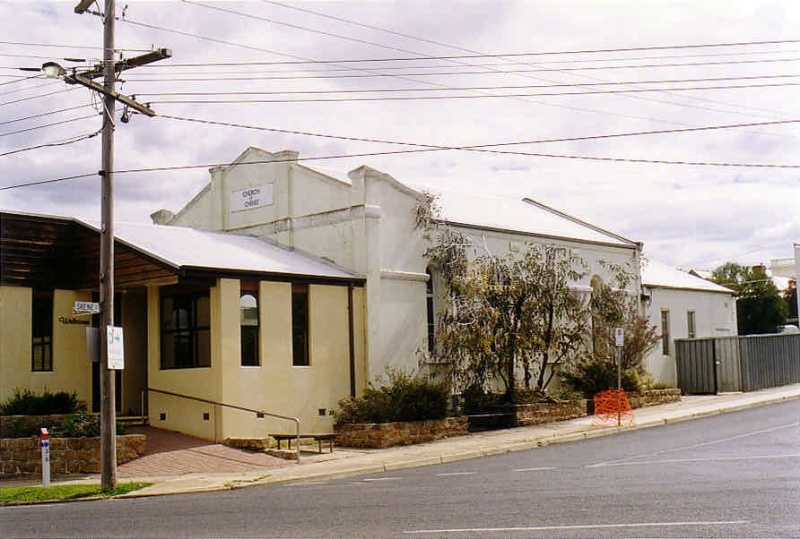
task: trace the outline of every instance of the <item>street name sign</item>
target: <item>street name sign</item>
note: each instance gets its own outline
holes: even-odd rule
[[[96,302],[75,301],[73,305],[73,316],[89,315],[100,314],[100,304]]]

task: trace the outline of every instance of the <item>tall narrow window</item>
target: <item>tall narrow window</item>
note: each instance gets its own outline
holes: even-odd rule
[[[670,351],[670,334],[669,313],[669,309],[661,309],[661,330],[662,352],[663,355],[669,355]]]
[[[429,353],[433,354],[435,347],[435,315],[434,292],[433,276],[431,271],[428,269],[426,273],[428,277],[426,284],[426,305],[427,327],[427,348]]]
[[[243,282],[240,298],[240,317],[241,361],[241,366],[260,366],[259,330],[259,315],[257,286],[244,286]]]
[[[53,291],[35,291],[33,295],[32,310],[32,371],[53,371],[52,358],[53,320]]]
[[[695,311],[687,311],[687,332],[688,338],[692,339],[696,337],[696,320]]]
[[[292,284],[292,342],[293,366],[307,366],[310,364],[309,355],[309,298],[308,285],[302,284]]]
[[[162,289],[161,308],[161,369],[209,367],[211,363],[210,328],[210,306],[209,291],[185,291],[175,288]]]

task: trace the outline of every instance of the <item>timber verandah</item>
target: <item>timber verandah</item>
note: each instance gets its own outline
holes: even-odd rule
[[[684,394],[713,394],[739,391],[746,392],[782,386],[800,382],[800,334],[772,334],[675,340],[678,384]]]

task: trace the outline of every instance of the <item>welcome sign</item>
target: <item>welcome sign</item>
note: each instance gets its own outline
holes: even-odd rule
[[[259,185],[232,191],[230,195],[229,208],[231,212],[236,212],[253,209],[264,206],[269,205],[273,203],[273,183]]]

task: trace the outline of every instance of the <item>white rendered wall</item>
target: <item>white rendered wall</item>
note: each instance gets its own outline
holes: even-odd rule
[[[688,311],[695,311],[696,338],[736,335],[737,329],[735,299],[731,294],[666,288],[651,288],[652,302],[645,308],[651,325],[655,325],[661,335],[661,313],[664,309],[669,310],[669,326],[670,332],[669,355],[663,354],[661,341],[658,343],[646,360],[646,368],[652,374],[656,381],[673,386],[677,385],[677,377],[674,339],[688,339]]]

